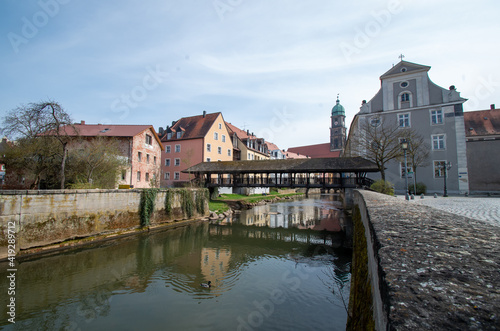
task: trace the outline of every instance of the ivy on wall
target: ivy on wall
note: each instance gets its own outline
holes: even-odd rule
[[[172,216],[173,202],[173,192],[171,189],[167,189],[165,193],[164,207],[165,213],[168,217]]]
[[[182,189],[180,190],[181,196],[181,203],[183,211],[187,218],[191,218],[194,214],[194,210],[193,193],[191,190],[186,189]]]
[[[139,211],[140,221],[141,226],[150,226],[150,219],[155,207],[155,201],[157,194],[159,190],[155,188],[151,188],[147,189],[143,189],[141,192]]]
[[[200,215],[204,215],[205,212],[206,202],[209,198],[209,191],[206,189],[200,190],[202,189],[196,191],[196,209],[197,211]]]

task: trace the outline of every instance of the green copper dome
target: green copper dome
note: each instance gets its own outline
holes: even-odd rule
[[[345,110],[343,106],[341,105],[339,100],[337,96],[336,104],[332,109],[332,116],[345,116]]]

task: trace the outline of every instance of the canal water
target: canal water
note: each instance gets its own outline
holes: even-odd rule
[[[335,196],[325,195],[319,197],[283,202],[262,206],[236,214],[233,218],[214,223],[198,222],[175,229],[123,238],[53,255],[21,261],[18,266],[16,290],[16,324],[10,324],[5,313],[6,295],[2,295],[3,314],[0,329],[11,330],[345,330],[350,280],[350,221],[345,217]],[[7,277],[5,264],[0,264],[2,280]],[[7,281],[2,281],[2,293],[7,293]],[[213,284],[209,289],[199,285],[209,281]]]

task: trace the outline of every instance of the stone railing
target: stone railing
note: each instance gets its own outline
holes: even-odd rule
[[[418,204],[411,204],[402,199],[367,191],[355,191],[353,217],[355,229],[352,282],[348,330],[361,329],[393,330],[500,330],[500,233],[500,228],[487,223],[456,215]]]

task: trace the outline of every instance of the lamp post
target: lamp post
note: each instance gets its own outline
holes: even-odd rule
[[[448,197],[447,190],[447,184],[446,179],[447,175],[447,171],[451,169],[452,165],[451,166],[451,162],[443,162],[440,166],[440,167],[443,171],[444,185],[444,192],[443,197]]]
[[[408,186],[407,167],[407,156],[408,142],[406,139],[402,139],[400,143],[401,145],[401,147],[404,152],[404,161],[405,169],[404,167],[405,183],[405,199],[409,201]]]

